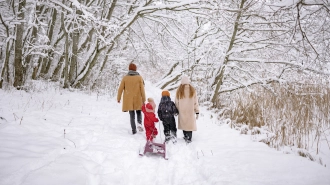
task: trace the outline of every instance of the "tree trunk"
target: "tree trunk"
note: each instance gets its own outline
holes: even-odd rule
[[[72,51],[70,67],[69,76],[69,83],[72,85],[77,76],[77,69],[78,51],[79,36],[79,32],[78,30],[74,30],[72,34]]]
[[[58,70],[63,70],[62,66],[63,64],[64,59],[65,49],[64,50],[61,54],[58,55],[61,55],[59,61],[57,62],[57,66],[53,72],[51,79],[55,81],[59,80],[61,77],[60,75],[59,78],[56,77],[57,75],[60,71],[55,71]],[[54,44],[53,48],[55,49],[51,50],[49,51],[51,51],[49,55],[50,55],[49,64],[53,64],[52,63],[54,62],[54,57],[53,57],[55,53],[54,54],[54,50],[56,50],[58,45],[62,39],[63,39],[65,35],[66,36],[65,32],[63,31],[64,33],[61,34]],[[51,65],[49,65],[48,69],[49,71],[50,66]],[[65,43],[64,44],[65,46]]]
[[[64,17],[64,13],[62,11],[61,22],[62,26],[65,36],[65,43],[64,47],[65,45],[64,58],[64,68],[63,72],[64,80],[64,86],[62,87],[67,88],[71,87],[70,86],[69,83],[68,73],[69,61],[69,48],[70,44],[69,42],[69,38],[68,38],[69,36],[65,29]]]
[[[106,18],[109,22],[113,14],[115,6],[116,6],[117,0],[113,0],[109,9],[107,13]],[[98,71],[98,75],[94,80],[92,86],[92,88],[94,88],[96,84],[96,82],[99,76],[102,72],[105,66],[105,65],[107,62],[109,55],[106,55],[106,56],[102,63],[100,70]],[[108,49],[107,53],[111,52],[111,51],[113,48],[114,44],[113,43],[109,49]],[[104,32],[105,28],[105,26],[103,29]]]
[[[99,76],[102,72],[104,69],[106,62],[107,64],[108,56],[110,55],[106,55],[105,59],[104,59],[101,67],[99,71],[98,72],[98,76],[94,79],[94,83],[93,81],[92,87],[94,87],[97,80]],[[113,44],[107,51],[107,53],[110,53],[112,51],[113,47]]]
[[[85,84],[87,82],[87,78],[88,78],[91,72],[93,67],[94,67],[97,62],[98,58],[99,57],[101,53],[106,47],[102,48],[103,49],[98,49],[98,41],[95,45],[95,49],[90,58],[93,58],[88,60],[85,65],[85,66],[78,76],[75,82],[73,85],[76,87],[82,86],[81,85],[81,84]],[[79,80],[78,77],[82,75],[82,76]]]
[[[68,35],[66,32],[65,39],[66,43],[65,44],[64,61],[64,65],[65,63],[63,72],[64,78],[64,88],[69,88],[70,85],[69,84],[68,72],[69,62],[69,55],[68,57],[69,49]]]
[[[79,41],[80,31],[78,23],[75,23],[74,26],[72,36],[72,51],[70,67],[69,77],[69,81],[70,85],[73,85],[74,82],[77,77],[77,70],[78,52],[78,47]],[[80,16],[82,13],[81,11],[77,9],[76,12],[76,16]]]
[[[24,80],[25,68],[23,62],[23,44],[24,24],[24,12],[23,12],[25,8],[26,0],[20,0],[18,6],[18,12],[17,16],[19,21],[23,21],[19,24],[17,24],[16,29],[16,33],[15,50],[15,54],[14,65],[15,69],[14,86],[15,87],[18,89],[20,89],[24,84]]]
[[[50,67],[52,63],[51,57],[52,59],[55,51],[52,49],[46,49],[48,50],[44,51],[47,55],[47,57],[44,57],[38,60],[38,65],[34,67],[34,75],[33,79],[40,77],[47,79],[49,78],[49,75],[48,75]],[[48,21],[48,25],[49,25],[48,29],[48,33],[47,36],[49,40],[47,43],[47,45],[51,46],[52,37],[53,39],[54,30],[56,19],[60,16],[58,13],[56,8],[52,8],[48,9],[51,11],[51,20]],[[56,43],[59,43],[57,42],[56,41],[53,48],[56,48]],[[60,40],[64,37],[60,36],[61,37],[57,39]],[[38,71],[40,72],[38,75]],[[39,70],[37,69],[42,68]]]
[[[117,0],[113,0],[109,9],[108,13],[106,17],[106,19],[110,21],[111,17],[112,17],[115,6],[116,6]]]
[[[61,77],[61,73],[60,73],[62,68],[63,62],[65,58],[65,56],[63,55],[61,56],[56,68],[55,69],[52,76],[52,81],[58,81]]]
[[[6,50],[4,64],[2,68],[1,75],[0,84],[0,88],[3,88],[3,83],[4,81],[8,83],[9,83],[9,65],[10,49],[11,45],[10,43],[10,39],[6,44]]]
[[[35,66],[34,66],[32,74],[32,79],[35,80],[37,79],[38,73],[39,68],[41,64],[42,63],[38,62],[39,64]],[[40,61],[40,58],[37,60]]]
[[[33,44],[31,45],[35,45],[37,39],[38,29],[37,27],[39,23],[38,20],[39,20],[38,18],[40,14],[41,10],[45,7],[38,6],[37,4],[36,11],[34,26],[33,26],[31,35],[29,39],[30,41],[28,42]],[[29,68],[28,66],[30,66],[33,54],[32,56],[32,54],[28,54],[25,59],[25,61],[27,65],[27,69]],[[31,67],[33,68],[32,79],[36,79],[34,78],[35,72],[35,70],[34,69],[38,67],[36,66]],[[26,74],[25,78],[27,78],[28,74]]]
[[[216,77],[212,86],[216,85],[211,102],[213,103],[213,107],[216,107],[217,105],[219,93],[220,88],[223,83],[224,74],[226,65],[227,65],[229,57],[229,53],[233,47],[236,37],[238,29],[239,23],[242,13],[244,5],[244,4],[246,0],[241,0],[240,9],[240,10],[237,14],[236,21],[235,19],[234,27],[232,35],[228,49],[222,65],[220,69],[219,69]]]
[[[12,45],[11,40],[13,39],[10,39],[6,41],[5,50],[5,54],[3,66],[2,66],[0,75],[0,88],[3,88],[3,83],[4,81],[8,83],[9,83],[9,61],[10,53]],[[9,27],[4,21],[1,14],[0,13],[0,18],[1,22],[4,26],[6,30],[6,35],[9,39],[10,33],[10,29]],[[1,61],[3,56],[3,55],[1,52]],[[2,50],[1,51],[2,53]]]

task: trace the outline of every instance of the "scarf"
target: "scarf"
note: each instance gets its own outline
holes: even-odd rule
[[[126,74],[129,76],[132,76],[141,75],[137,72],[132,70],[128,70],[130,71]]]

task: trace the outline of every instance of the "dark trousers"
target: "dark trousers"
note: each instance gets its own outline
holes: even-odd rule
[[[191,141],[192,137],[192,131],[187,131],[183,130],[184,137]]]
[[[136,111],[137,118],[137,122],[140,124],[142,124],[142,119],[141,110],[131,110],[133,111],[129,111],[130,117],[130,122],[132,130],[132,131],[136,131],[135,117],[135,113]]]
[[[170,136],[170,132],[174,133],[172,134],[176,136],[177,129],[176,126],[175,118],[174,117],[170,117],[168,118],[164,118],[162,122],[163,122],[164,131],[164,135],[166,136]]]

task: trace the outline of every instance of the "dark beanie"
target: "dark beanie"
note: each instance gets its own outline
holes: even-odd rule
[[[129,65],[129,70],[137,71],[136,70],[137,68],[135,64],[131,63]]]

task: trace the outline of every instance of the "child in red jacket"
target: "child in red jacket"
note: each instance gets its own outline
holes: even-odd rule
[[[155,126],[155,122],[156,122],[160,121],[156,117],[154,111],[155,113],[156,104],[155,104],[153,99],[152,98],[148,98],[148,103],[142,106],[142,111],[144,114],[144,125],[146,133],[146,139],[149,141],[153,141],[153,139],[158,133],[157,129]]]

